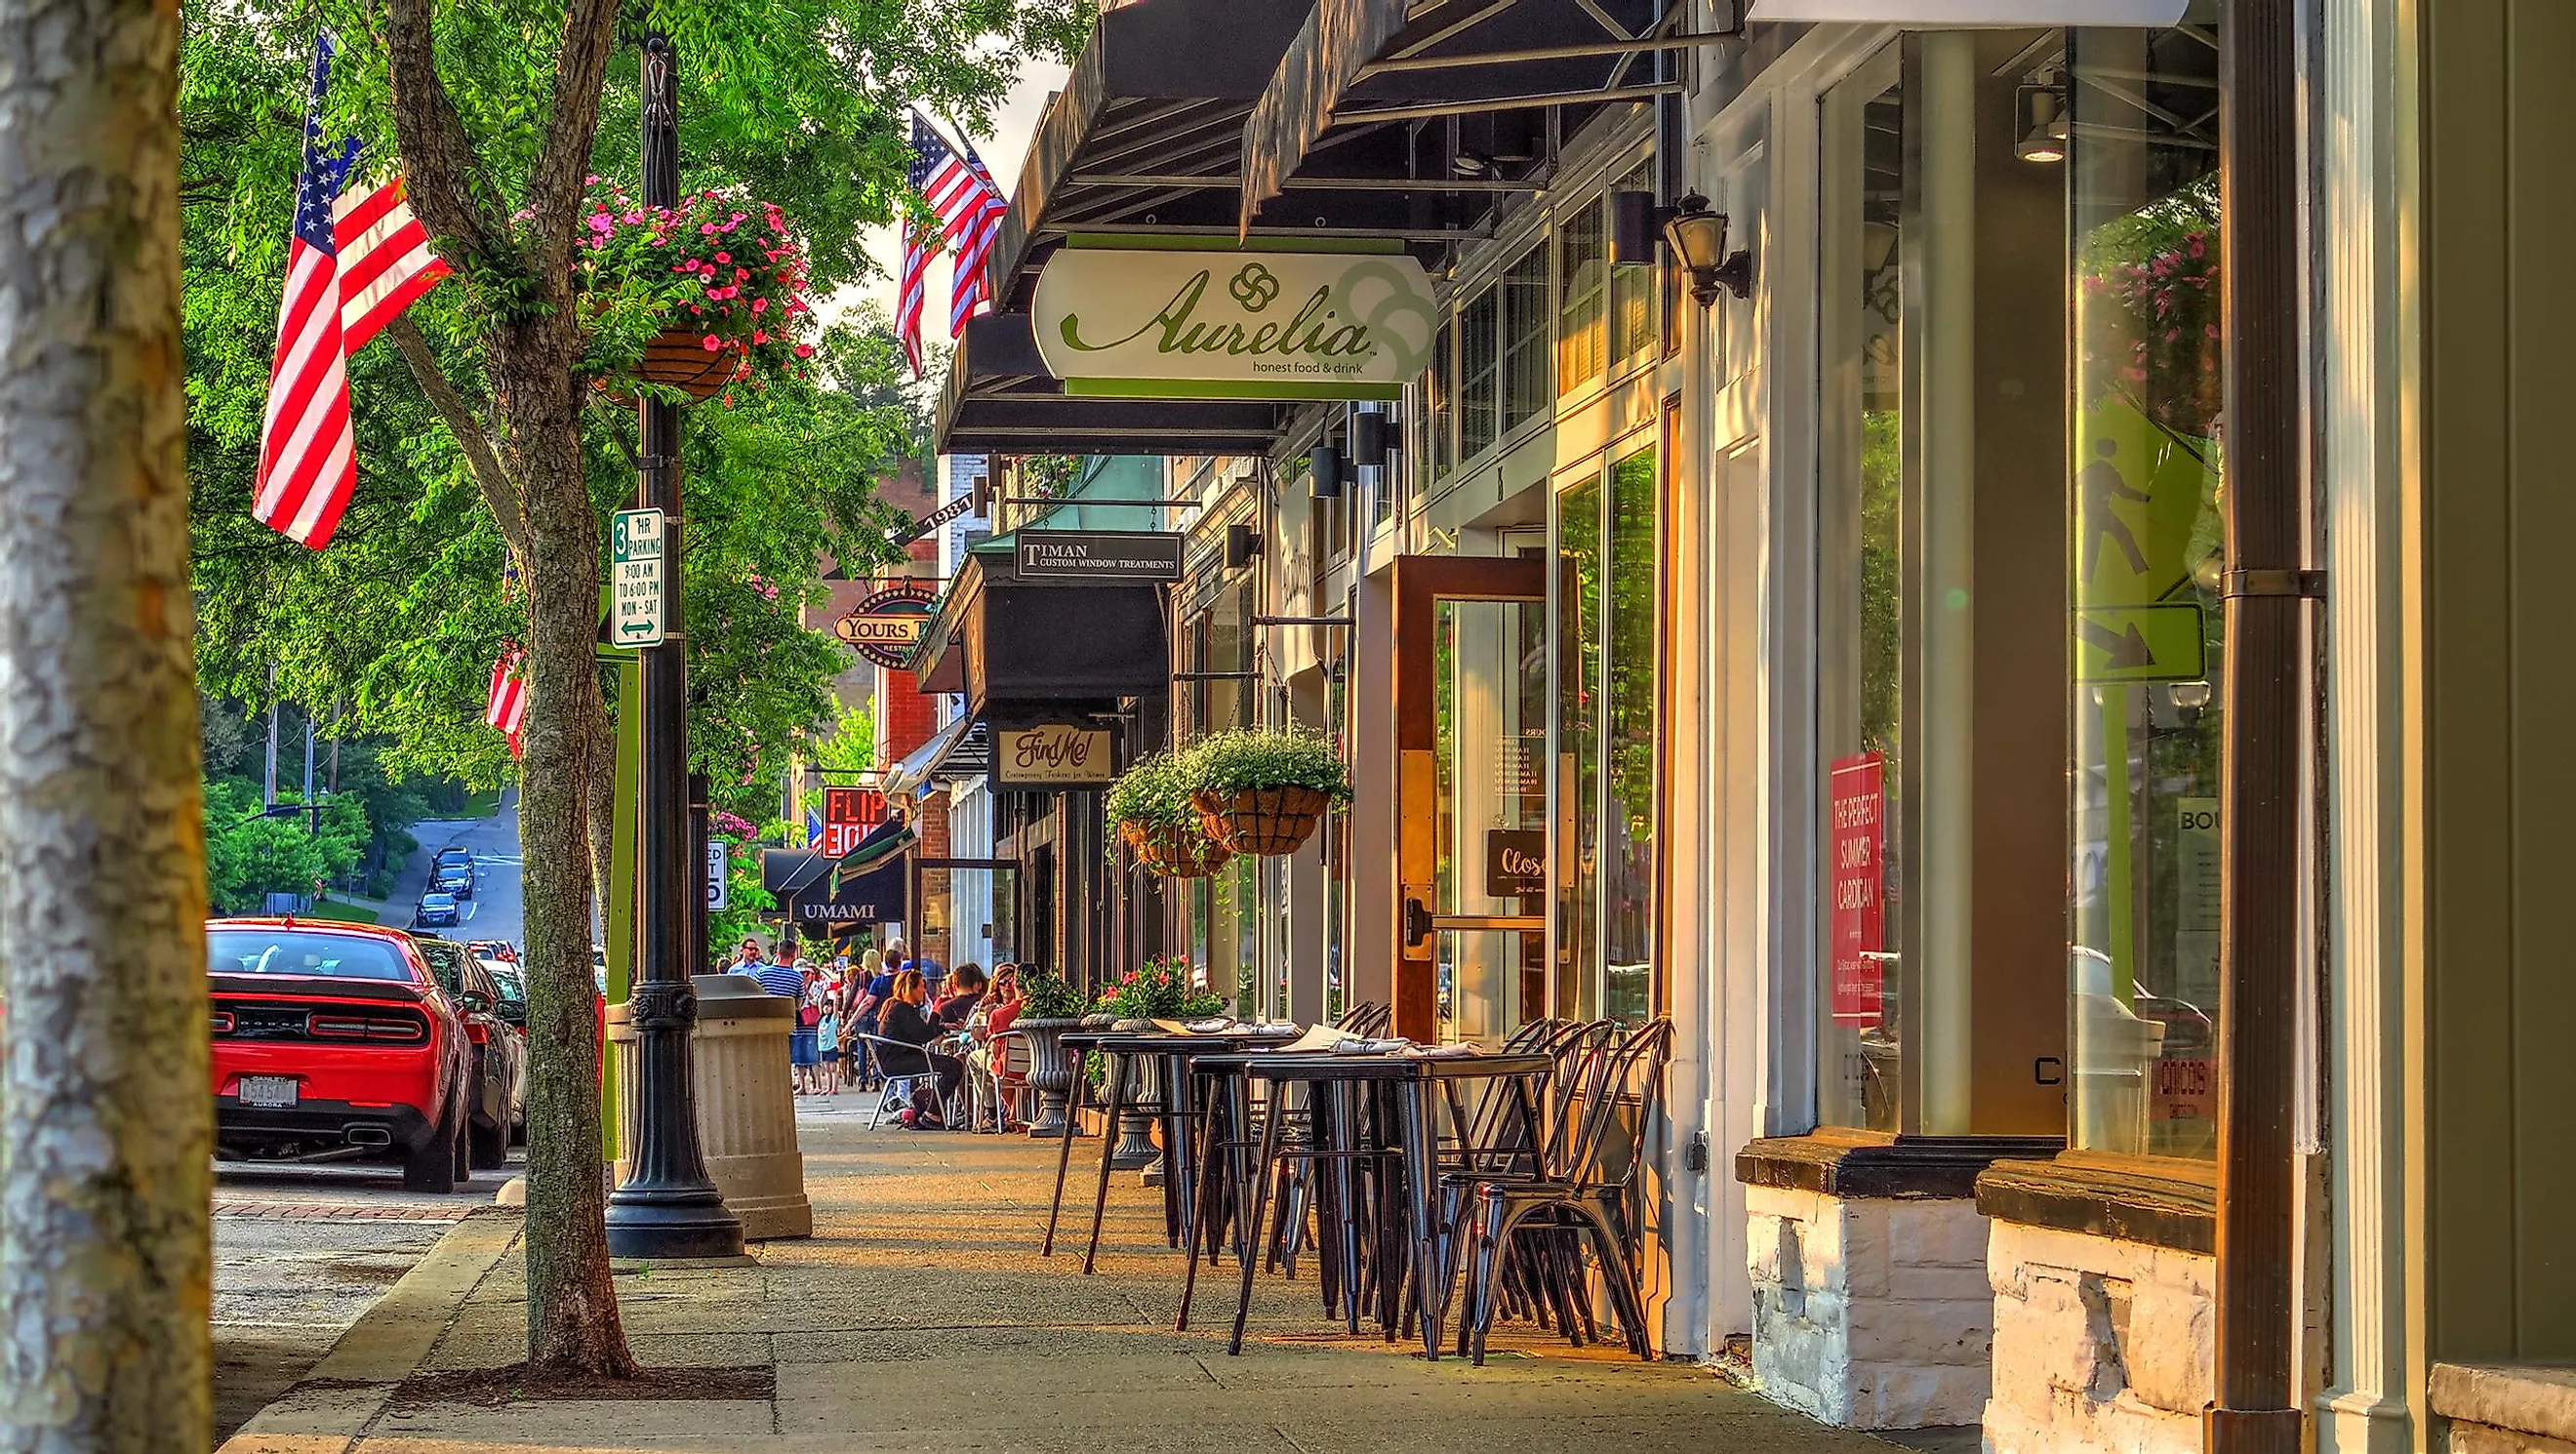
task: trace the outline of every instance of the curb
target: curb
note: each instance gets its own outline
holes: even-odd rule
[[[343,1335],[328,1355],[287,1393],[252,1417],[216,1454],[346,1454],[391,1400],[396,1388],[426,1360],[477,1286],[518,1242],[523,1217],[512,1211],[479,1208],[456,1225]]]

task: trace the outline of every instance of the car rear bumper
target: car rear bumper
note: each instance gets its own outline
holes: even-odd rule
[[[381,1144],[390,1149],[416,1149],[435,1138],[436,1124],[418,1108],[408,1105],[381,1106],[343,1101],[304,1100],[291,1109],[245,1106],[235,1096],[214,1097],[218,1144],[297,1141],[336,1144]],[[386,1139],[378,1142],[375,1132],[383,1132]]]

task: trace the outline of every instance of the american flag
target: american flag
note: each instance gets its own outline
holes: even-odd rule
[[[354,137],[328,147],[323,143],[322,114],[336,42],[326,33],[317,36],[306,119],[304,146],[270,388],[263,420],[260,467],[253,516],[314,550],[327,545],[354,488],[356,477],[346,358],[447,273],[404,200],[399,177],[352,200],[340,196],[360,148]]]
[[[983,270],[1008,204],[970,145],[960,154],[917,112],[913,112],[911,142],[916,158],[908,174],[909,185],[924,197],[940,224],[941,241],[955,256],[951,298],[952,337],[956,336],[984,293]],[[920,329],[925,300],[927,267],[934,246],[907,224],[900,279],[897,323],[912,370],[918,377],[921,365]]]
[[[505,733],[514,757],[522,752],[524,726],[528,704],[528,689],[524,671],[524,654],[516,646],[505,650],[492,670],[485,723]]]

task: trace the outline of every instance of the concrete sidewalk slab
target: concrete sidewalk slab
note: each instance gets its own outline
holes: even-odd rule
[[[1636,1362],[1609,1348],[1581,1351],[1526,1325],[1499,1329],[1487,1367],[1447,1357],[1438,1363],[1324,1320],[1313,1276],[1259,1279],[1244,1355],[1225,1354],[1237,1283],[1231,1264],[1201,1279],[1192,1331],[1173,1332],[1183,1260],[1165,1244],[1160,1197],[1124,1174],[1112,1183],[1096,1276],[1081,1275],[1098,1142],[1079,1143],[1055,1257],[1039,1258],[1057,1148],[1015,1139],[866,1129],[851,1118],[808,1118],[801,1126],[816,1236],[760,1245],[745,1266],[634,1266],[616,1278],[629,1345],[648,1366],[775,1367],[769,1399],[475,1402],[418,1398],[397,1388],[412,1372],[497,1367],[517,1362],[524,1344],[523,1276],[511,1216],[469,1218],[347,1338],[314,1380],[262,1414],[223,1454],[572,1454],[576,1451],[1036,1451],[1282,1450],[1284,1454],[1418,1454],[1426,1448],[1615,1449],[1621,1454],[1724,1448],[1759,1454],[1887,1454],[1884,1443],[1815,1425],[1693,1366]]]

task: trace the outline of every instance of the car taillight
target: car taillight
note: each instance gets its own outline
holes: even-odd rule
[[[211,1012],[210,1016],[212,1033],[219,1035],[232,1033],[235,1027],[235,1016],[229,1011],[217,1010]]]
[[[320,1039],[364,1040],[385,1043],[418,1043],[427,1037],[423,1025],[405,1019],[373,1018],[350,1015],[316,1013],[309,1018],[307,1028],[312,1037]]]

